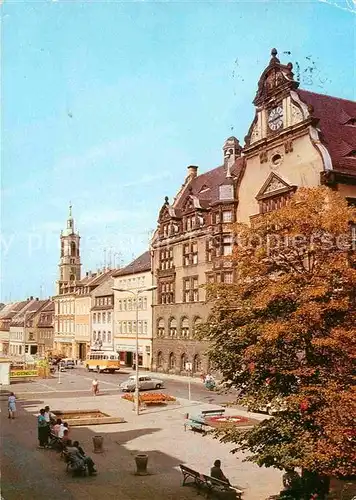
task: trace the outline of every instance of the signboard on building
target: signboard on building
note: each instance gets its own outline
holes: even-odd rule
[[[33,377],[37,377],[38,375],[38,370],[11,370],[10,373],[10,379],[13,378],[18,378]]]

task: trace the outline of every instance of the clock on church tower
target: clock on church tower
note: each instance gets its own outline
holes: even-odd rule
[[[282,127],[283,123],[283,109],[281,106],[277,106],[271,110],[270,111],[268,115],[268,124],[269,128],[273,131],[276,131]]]

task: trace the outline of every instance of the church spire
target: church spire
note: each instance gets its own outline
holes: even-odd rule
[[[67,234],[74,234],[74,220],[72,214],[72,204],[73,203],[69,202],[69,215],[67,221]]]

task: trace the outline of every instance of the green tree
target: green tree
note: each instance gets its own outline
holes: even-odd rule
[[[230,260],[236,274],[235,284],[208,285],[207,289],[212,308],[212,319],[201,327],[199,337],[209,341],[208,353],[214,366],[223,374],[224,380],[239,390],[243,403],[252,409],[269,405],[280,411],[246,432],[232,427],[221,430],[220,440],[236,444],[232,451],[243,450],[247,452],[248,459],[260,465],[282,469],[298,467],[321,474],[346,476],[356,473],[355,436],[356,393],[355,386],[356,323],[356,262],[351,227],[356,218],[356,213],[337,192],[321,187],[310,189],[299,189],[286,207],[254,219],[253,226],[237,224],[236,229],[236,250]]]

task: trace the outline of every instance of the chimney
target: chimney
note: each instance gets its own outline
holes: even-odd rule
[[[188,178],[191,180],[197,177],[198,166],[195,166],[191,165],[187,167],[188,173]]]
[[[89,272],[87,271],[86,273],[86,277],[89,277]]]
[[[32,296],[30,296],[30,300],[33,300],[35,298]]]
[[[36,301],[39,301],[39,299],[40,298],[36,297]]]

